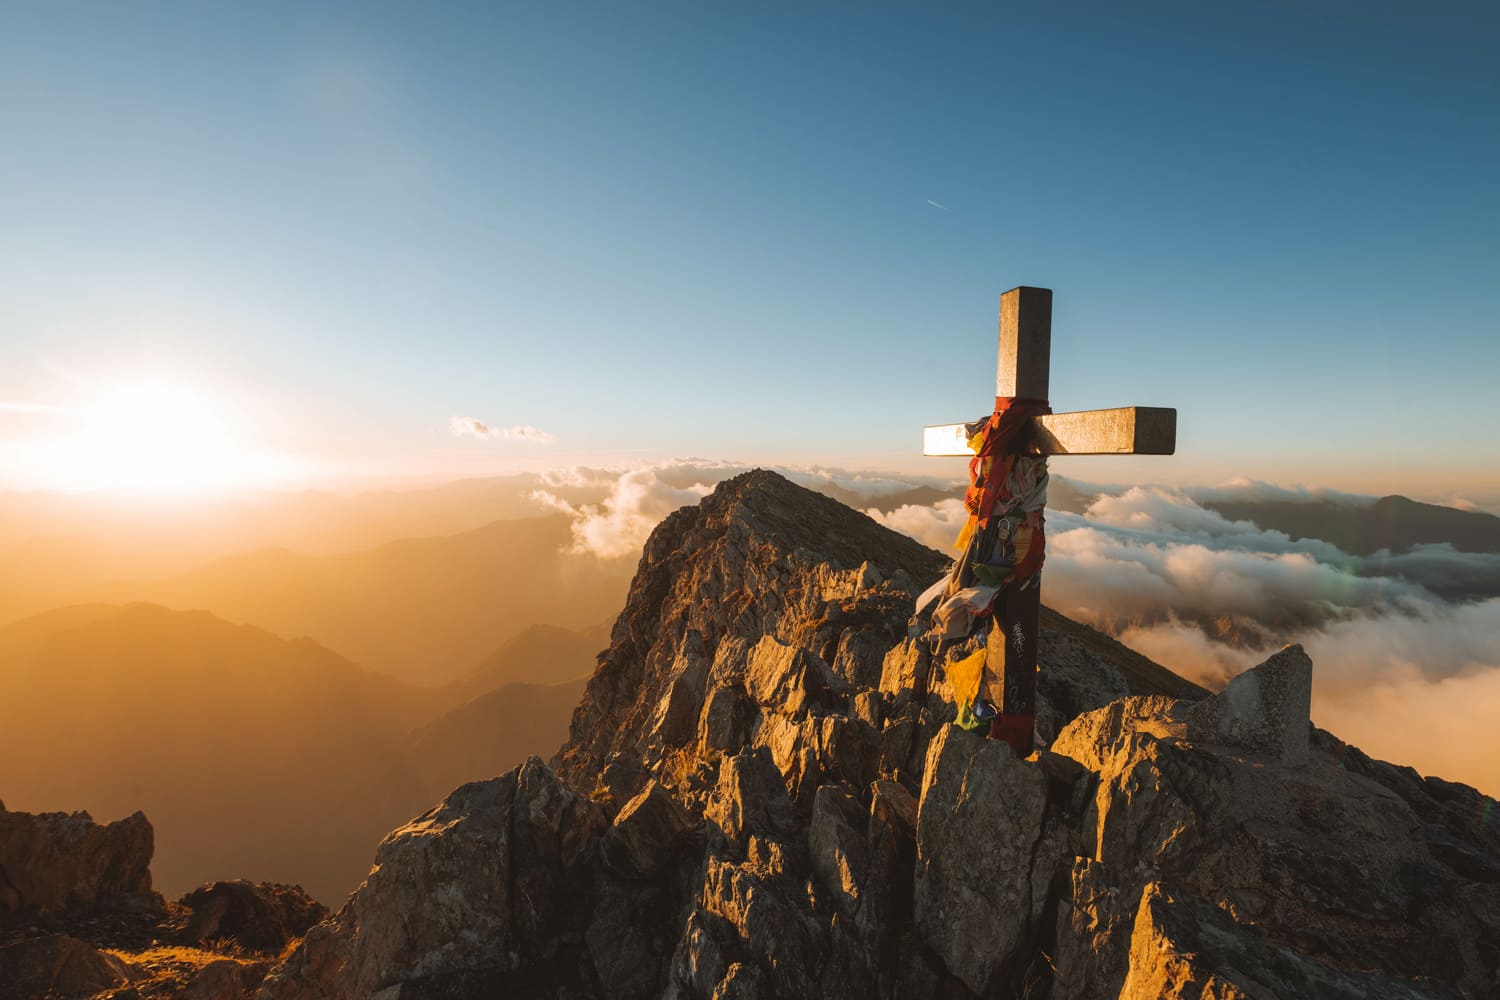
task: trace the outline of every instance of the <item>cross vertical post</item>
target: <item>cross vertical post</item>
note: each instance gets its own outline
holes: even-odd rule
[[[986,643],[986,663],[994,678],[990,700],[1003,714],[991,724],[990,735],[1016,745],[1030,746],[1036,710],[1036,693],[1040,600],[1039,579],[1008,581],[996,597],[991,628]],[[1044,401],[1048,398],[1051,336],[1052,290],[1025,286],[1006,291],[1001,297],[996,397],[1019,397]],[[1027,732],[1009,733],[1005,729],[1019,725]]]

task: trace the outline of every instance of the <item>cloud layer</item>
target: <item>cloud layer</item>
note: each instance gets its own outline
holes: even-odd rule
[[[483,440],[520,440],[540,444],[550,444],[556,440],[554,435],[530,425],[520,425],[509,427],[493,427],[473,417],[453,416],[449,422],[450,433],[455,436],[470,436]]]

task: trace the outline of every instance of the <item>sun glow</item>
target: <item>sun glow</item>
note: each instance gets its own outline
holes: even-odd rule
[[[287,462],[249,449],[243,424],[220,397],[167,383],[143,382],[114,386],[84,406],[68,408],[72,430],[31,443],[32,464],[45,487],[70,491],[106,491],[155,496],[193,494],[268,484],[284,475]]]

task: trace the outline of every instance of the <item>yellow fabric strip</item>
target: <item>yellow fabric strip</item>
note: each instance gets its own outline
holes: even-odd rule
[[[972,705],[978,696],[986,658],[986,650],[982,648],[961,660],[947,666],[947,675],[954,694],[955,701],[961,705]]]

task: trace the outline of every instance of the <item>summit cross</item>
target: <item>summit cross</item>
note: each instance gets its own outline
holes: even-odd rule
[[[1129,406],[1116,408],[1045,414],[1032,417],[1014,438],[1012,453],[1032,456],[1145,454],[1170,455],[1175,451],[1176,412],[1175,408]],[[995,676],[994,690],[1001,704],[992,706],[1018,722],[1025,720],[1024,737],[996,721],[990,734],[1008,740],[1023,757],[1032,744],[1031,723],[1034,719],[1040,598],[1039,578],[1006,582],[995,599],[986,645],[985,669]],[[1000,304],[999,351],[996,386],[997,410],[1008,397],[1046,402],[1049,396],[1052,290],[1023,286],[1003,293]],[[925,427],[923,455],[975,457],[968,444],[974,425],[960,423]]]

